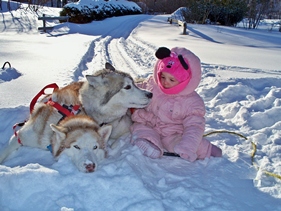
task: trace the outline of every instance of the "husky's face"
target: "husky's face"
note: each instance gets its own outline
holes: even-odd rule
[[[94,131],[93,128],[88,128],[85,125],[81,124],[79,128],[79,124],[76,128],[65,128],[60,126],[50,125],[55,134],[52,147],[53,149],[53,153],[56,158],[62,154],[65,154],[70,157],[72,161],[77,167],[81,172],[94,172],[98,168],[98,164],[105,158],[106,154],[106,148],[105,150],[106,143],[111,133],[112,128],[110,125],[106,125]]]
[[[105,159],[105,150],[100,144],[98,141],[98,134],[96,134],[92,131],[84,131],[86,132],[78,131],[80,132],[76,131],[68,134],[67,141],[71,139],[75,139],[76,140],[72,142],[69,147],[65,148],[62,152],[62,154],[65,154],[70,157],[72,161],[77,167],[81,172],[94,172],[98,166],[101,160]]]
[[[147,106],[150,102],[152,97],[152,93],[141,89],[137,87],[134,83],[133,79],[127,74],[122,72],[116,71],[112,71],[104,70],[101,75],[93,76],[89,76],[91,75],[86,76],[89,84],[96,89],[98,89],[100,94],[104,94],[100,104],[102,106],[106,106],[114,108],[143,108]]]
[[[125,80],[124,82],[124,86],[120,93],[121,96],[124,95],[126,99],[126,97],[130,96],[129,99],[129,107],[132,108],[143,108],[147,106],[150,102],[152,98],[152,93],[145,90],[141,89],[136,86],[132,80],[129,81]]]

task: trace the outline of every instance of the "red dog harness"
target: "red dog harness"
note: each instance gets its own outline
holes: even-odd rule
[[[62,117],[59,121],[59,122],[63,119],[68,116],[72,116],[77,114],[81,111],[80,109],[80,105],[69,105],[71,106],[64,105],[60,105],[59,103],[52,101],[52,98],[50,98],[45,104],[51,105],[52,106],[58,110],[58,111],[62,116]],[[57,84],[53,83],[46,86],[33,98],[30,104],[30,112],[31,114],[33,110],[35,105],[39,98],[43,95],[47,95],[45,92],[45,90],[49,88],[53,88],[54,89],[53,91],[57,90],[59,88]],[[19,144],[23,145],[19,137],[18,138],[18,133],[16,129],[18,126],[20,127],[24,125],[26,121],[25,121],[21,123],[16,123],[13,127],[15,137],[17,137],[18,141]]]
[[[45,104],[51,105],[53,107],[57,109],[59,113],[63,115],[63,118],[67,116],[72,116],[78,114],[80,111],[80,105],[73,105],[75,106],[71,105],[70,106],[64,105],[60,105],[59,103],[52,101],[51,97]],[[61,118],[60,122],[62,120]]]

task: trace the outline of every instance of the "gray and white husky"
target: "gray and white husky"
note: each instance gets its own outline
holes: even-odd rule
[[[141,89],[136,86],[132,77],[128,74],[117,70],[110,64],[106,63],[106,68],[96,73],[92,76],[90,75],[86,76],[87,82],[82,85],[80,91],[79,99],[85,110],[85,113],[95,119],[100,125],[107,124],[111,124],[113,128],[110,138],[116,140],[124,134],[129,132],[129,128],[132,124],[130,115],[129,108],[145,108],[150,102],[152,97],[152,93]]]
[[[108,128],[102,129],[97,128],[97,131],[106,131],[97,133],[103,136],[103,141],[111,140],[110,146],[117,139],[128,132],[132,123],[130,116],[129,108],[142,108],[147,106],[150,102],[152,97],[152,93],[141,89],[136,86],[132,78],[129,74],[117,70],[110,64],[106,62],[105,69],[99,71],[93,75],[87,75],[85,81],[75,82],[62,88],[57,89],[50,95],[46,97],[48,103],[42,101],[36,105],[29,118],[22,128],[18,131],[17,135],[13,135],[8,143],[0,151],[0,164],[4,161],[8,155],[17,149],[22,145],[25,146],[37,147],[45,149],[51,144],[54,133],[58,136],[63,144],[65,134],[70,131],[62,130],[61,134],[55,125],[62,119],[62,113],[52,106],[55,102],[60,105],[72,108],[78,105],[81,109],[77,116],[86,115],[92,118],[98,126],[102,128],[107,125],[111,125],[112,130]],[[80,121],[76,118],[76,126],[83,129],[85,120]],[[66,147],[60,146],[58,147],[64,150]],[[75,152],[72,156],[75,160]]]

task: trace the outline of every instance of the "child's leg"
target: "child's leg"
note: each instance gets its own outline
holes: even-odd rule
[[[145,139],[141,138],[139,138],[135,140],[134,144],[138,146],[143,154],[146,156],[153,158],[153,159],[161,157],[161,152],[158,147],[149,141]]]
[[[211,156],[216,157],[221,157],[222,155],[222,150],[218,147],[212,144],[211,152]]]

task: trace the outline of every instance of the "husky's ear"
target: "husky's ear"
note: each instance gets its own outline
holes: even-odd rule
[[[56,125],[54,124],[50,124],[50,126],[52,129],[56,134],[57,138],[62,139],[64,140],[66,136],[66,132],[64,128]]]
[[[102,138],[105,143],[107,142],[111,134],[112,130],[112,126],[110,125],[105,125],[103,126],[98,129],[98,133]]]
[[[51,129],[54,131],[56,138],[52,140],[52,147],[53,155],[56,155],[61,146],[61,143],[65,140],[66,136],[66,134],[64,130],[65,129],[54,124],[50,124]]]
[[[86,75],[86,78],[88,82],[91,86],[96,87],[104,83],[105,80],[103,79],[101,75],[96,76],[90,75]]]
[[[108,69],[113,71],[117,70],[109,63],[107,61],[105,64],[105,69]]]

